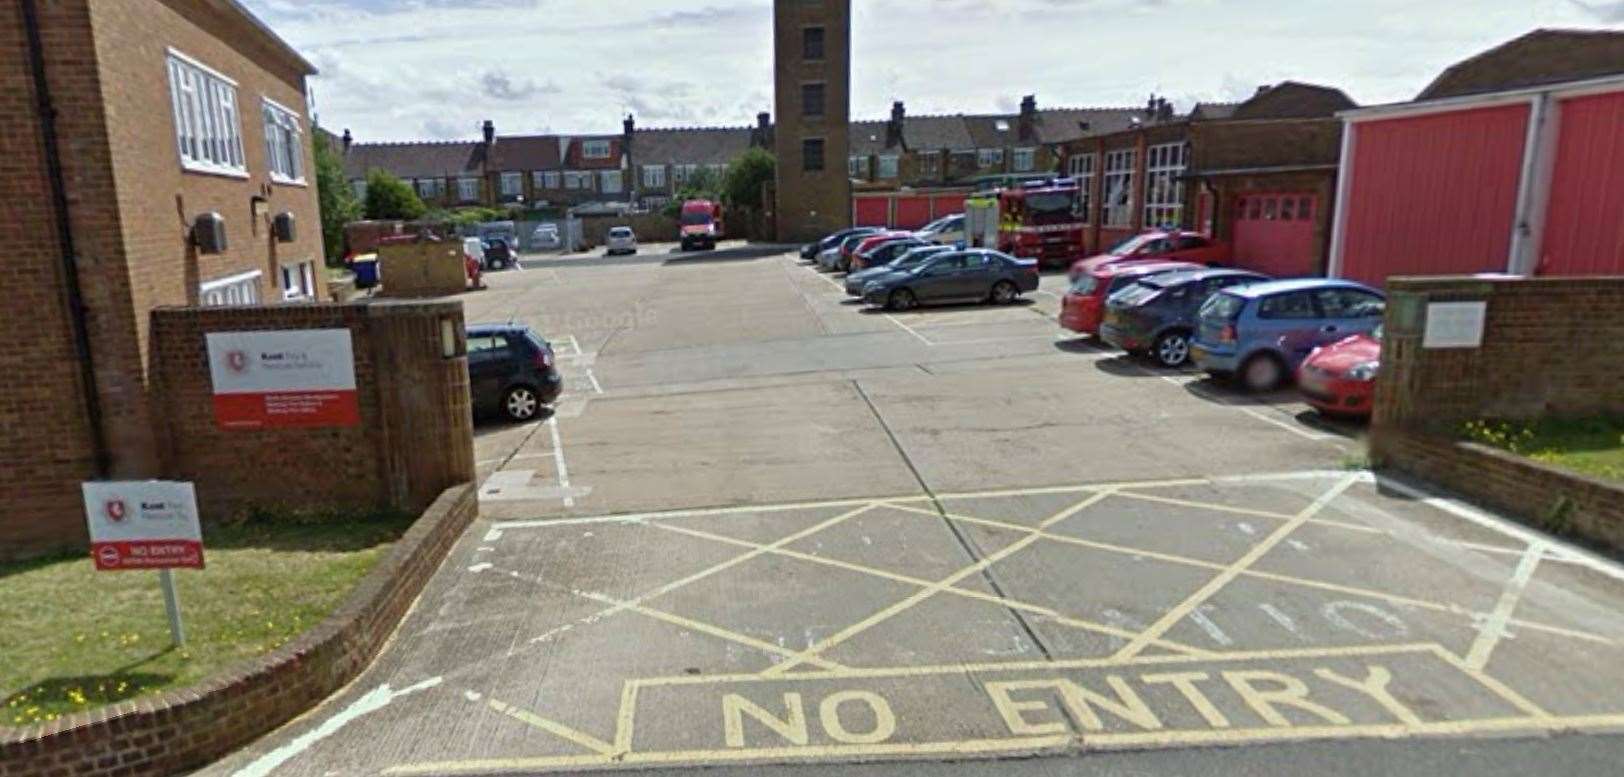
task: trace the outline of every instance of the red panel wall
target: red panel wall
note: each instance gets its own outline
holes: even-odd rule
[[[960,214],[964,212],[965,194],[951,194],[949,195],[937,195],[932,198],[933,218],[939,218],[950,215]]]
[[[853,223],[857,226],[888,226],[890,198],[885,196],[853,198]]]
[[[1279,278],[1303,277],[1316,274],[1318,258],[1314,240],[1318,201],[1312,192],[1290,192],[1286,193],[1250,193],[1237,200],[1234,220],[1234,266],[1253,270]]]
[[[931,221],[931,199],[927,196],[901,196],[896,199],[895,223],[891,225],[901,229],[916,229],[923,226]]]
[[[1560,102],[1559,133],[1537,275],[1592,275],[1624,273],[1624,91],[1569,99]]]
[[[1506,269],[1529,112],[1528,105],[1521,104],[1412,117],[1362,122],[1352,126],[1355,135],[1350,187],[1345,216],[1341,276],[1381,286],[1389,275],[1502,272]]]

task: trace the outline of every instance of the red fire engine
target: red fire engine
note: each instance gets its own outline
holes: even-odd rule
[[[999,190],[990,194],[966,199],[967,224],[995,222],[997,226],[996,249],[1015,256],[1035,259],[1043,266],[1067,266],[1073,261],[1083,257],[1085,232],[1080,210],[1080,189],[1074,179],[1052,179]]]

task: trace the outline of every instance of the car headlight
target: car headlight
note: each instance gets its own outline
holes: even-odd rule
[[[1347,371],[1346,377],[1353,380],[1362,381],[1371,381],[1375,379],[1377,375],[1379,364],[1377,361],[1367,361],[1355,365]]]
[[[863,291],[866,293],[877,291],[881,289],[882,285],[877,281],[868,281],[863,286]]]

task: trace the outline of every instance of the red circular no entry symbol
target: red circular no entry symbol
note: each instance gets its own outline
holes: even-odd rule
[[[113,546],[104,546],[98,550],[98,557],[102,564],[108,566],[118,566],[121,560],[121,556],[117,547]]]

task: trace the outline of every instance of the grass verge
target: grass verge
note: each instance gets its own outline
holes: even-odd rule
[[[381,515],[360,517],[256,518],[238,525],[205,527],[205,570],[175,570],[187,640],[183,648],[172,648],[156,571],[96,572],[87,554],[0,565],[0,655],[0,725],[26,725],[152,693],[190,685],[238,661],[258,656],[280,647],[330,614],[413,521],[411,516]]]
[[[1463,434],[1466,439],[1500,448],[1535,460],[1582,474],[1624,483],[1624,417],[1579,419],[1546,419],[1534,422],[1511,422],[1473,421],[1464,425]]]

